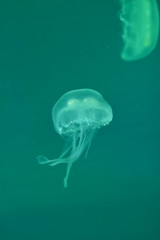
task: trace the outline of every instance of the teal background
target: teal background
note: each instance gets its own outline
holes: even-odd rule
[[[17,0],[0,1],[0,140],[0,240],[17,239],[29,240],[36,239],[55,240],[72,239],[147,240],[160,240],[160,234],[160,106],[160,40],[152,54],[141,60],[128,63],[121,60],[120,55],[122,47],[121,33],[122,27],[119,18],[120,7],[117,1],[95,0],[89,1],[85,0],[42,0],[23,1]],[[66,165],[60,165],[56,167],[42,166],[37,164],[36,155],[43,154],[49,158],[57,157],[63,148],[63,141],[54,130],[51,115],[52,107],[61,96],[68,91],[80,88],[90,88],[99,91],[110,104],[113,110],[113,120],[110,125],[99,130],[91,146],[87,159],[83,156],[72,167],[67,189],[63,189],[63,179],[66,169]]]

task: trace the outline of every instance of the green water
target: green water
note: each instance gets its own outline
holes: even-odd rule
[[[160,40],[154,51],[144,59],[128,63],[119,58],[123,43],[121,38],[122,28],[119,18],[120,7],[118,1],[98,1],[34,0],[24,1],[16,0],[0,1],[0,166],[0,240],[7,240],[64,240],[68,239],[72,240],[107,240],[160,240],[160,111]],[[113,111],[113,121],[107,126],[99,130],[94,139],[86,160],[83,155],[73,166],[71,170],[67,190],[63,186],[63,178],[67,168],[64,164],[53,168],[39,165],[36,160],[37,155],[42,154],[52,159],[59,156],[63,148],[63,141],[53,128],[51,110],[56,101],[66,92],[80,88],[87,88],[94,89],[102,94],[112,107]]]

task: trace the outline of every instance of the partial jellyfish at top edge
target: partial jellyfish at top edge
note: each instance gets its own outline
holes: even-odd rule
[[[121,54],[121,58],[126,61],[134,61],[145,57],[149,55],[153,51],[156,46],[158,40],[159,32],[159,12],[156,0],[120,0],[121,7],[120,18],[123,24],[122,27],[122,32],[123,48]]]
[[[101,94],[94,90],[88,89],[80,89],[66,92],[57,102],[54,106],[52,110],[52,116],[54,127],[56,131],[64,140],[67,146],[60,156],[58,158],[51,160],[40,154],[37,158],[39,164],[48,164],[51,166],[55,166],[59,164],[63,163],[67,164],[67,169],[66,174],[64,180],[64,187],[67,187],[67,183],[71,167],[74,162],[78,160],[84,151],[86,151],[86,156],[91,143],[96,131],[100,128],[109,124],[113,117],[112,110],[111,106],[105,101]]]

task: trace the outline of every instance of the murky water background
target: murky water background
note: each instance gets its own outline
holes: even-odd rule
[[[139,61],[128,63],[121,60],[120,53],[122,45],[121,34],[121,24],[119,20],[119,4],[115,1],[22,1],[12,1],[0,2],[0,114],[0,180],[1,184],[0,205],[0,236],[2,240],[37,239],[54,240],[67,239],[95,239],[126,240],[131,239],[160,240],[160,206],[160,124],[160,69],[159,65],[160,53],[160,41],[151,55]],[[59,155],[63,146],[63,141],[54,130],[51,115],[51,111],[54,104],[65,92],[80,88],[90,88],[99,91],[111,105],[113,109],[113,120],[110,125],[100,130],[92,143],[87,159],[82,158],[72,167],[67,189],[63,188],[63,179],[67,166],[60,165],[54,168],[38,165],[36,161],[36,155],[43,154],[51,158]]]

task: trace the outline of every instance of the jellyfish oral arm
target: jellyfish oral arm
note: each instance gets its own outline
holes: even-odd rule
[[[69,161],[66,159],[58,159],[60,158],[56,159],[50,160],[44,156],[43,155],[39,155],[38,157],[37,155],[37,159],[38,163],[42,165],[43,164],[47,164],[51,166],[55,166],[61,163],[66,163]]]
[[[80,157],[85,150],[86,150],[85,159],[86,157],[89,149],[94,135],[95,133],[95,129],[92,129],[88,135],[86,131],[83,131],[83,129],[81,126],[80,133],[80,134],[78,138],[75,137],[77,136],[74,136],[72,144],[72,148],[70,156],[68,158],[68,162],[66,175],[64,179],[64,185],[65,189],[67,187],[67,183],[70,171],[71,168],[73,163]]]
[[[68,162],[66,174],[64,178],[64,187],[67,188],[67,184],[70,171],[72,164],[72,162],[70,162],[69,164]]]
[[[71,146],[70,146],[56,159],[51,159],[51,160],[46,157],[42,155],[37,156],[37,158],[36,158],[39,164],[43,165],[44,164],[49,164],[51,166],[55,166],[61,163],[67,163],[68,161],[67,159],[63,158],[70,150],[71,148]]]
[[[61,154],[59,158],[50,160],[46,157],[42,155],[37,156],[37,160],[39,164],[44,165],[42,164],[47,164],[50,166],[55,166],[62,163],[66,163],[67,165],[67,169],[66,174],[64,178],[64,185],[65,189],[67,187],[67,183],[70,171],[71,168],[73,163],[80,157],[85,150],[86,150],[86,156],[95,132],[95,129],[93,129],[89,131],[84,131],[81,125],[80,130],[80,132],[77,136],[77,132],[73,137],[69,147]]]

